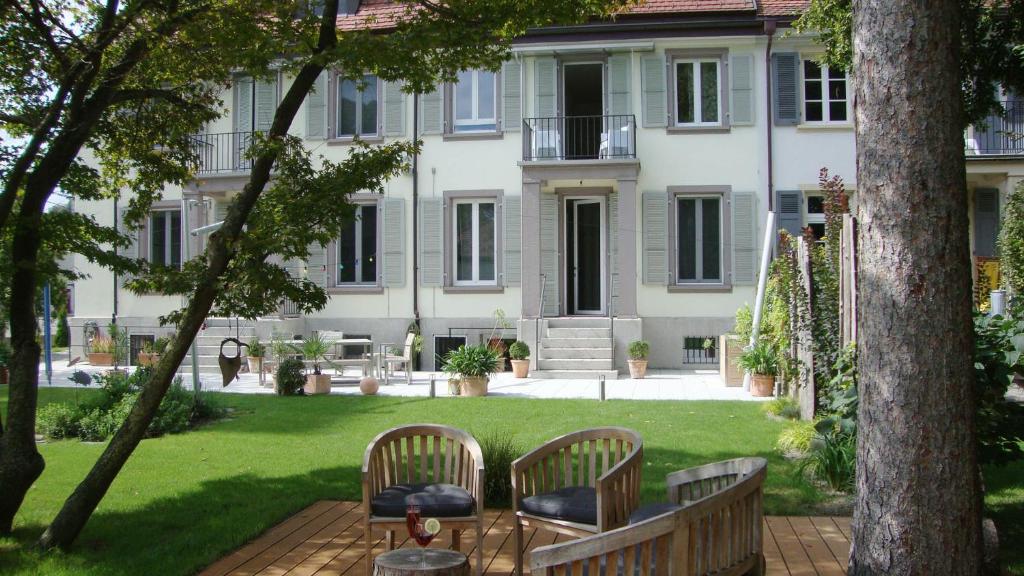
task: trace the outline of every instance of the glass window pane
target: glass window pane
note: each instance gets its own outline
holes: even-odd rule
[[[846,80],[829,80],[829,100],[846,100]]]
[[[338,136],[353,136],[356,132],[356,103],[357,93],[355,83],[349,80],[339,79],[338,100]]]
[[[377,208],[374,204],[361,207],[360,233],[361,237],[360,272],[360,282],[371,283],[376,283],[377,274],[376,263],[377,231]]]
[[[718,105],[719,100],[718,79],[718,62],[701,62],[701,122],[719,122]]]
[[[166,245],[166,212],[157,212],[151,215],[150,230],[150,235],[151,239],[150,246],[150,262],[159,265],[165,265]]]
[[[495,273],[496,265],[495,258],[496,254],[495,233],[495,203],[479,203],[479,215],[479,277],[479,281],[492,281],[496,279]]]
[[[822,89],[820,81],[807,81],[805,84],[805,100],[822,100]]]
[[[822,196],[807,196],[807,212],[810,214],[824,214],[824,209],[823,200],[824,200]]]
[[[455,87],[455,111],[457,120],[469,120],[473,118],[472,106],[473,90],[472,84],[473,78],[473,71],[463,71],[458,74],[458,82]]]
[[[472,228],[472,204],[456,204],[456,281],[473,281],[472,266],[472,249],[473,245]]]
[[[351,283],[356,282],[357,278],[356,273],[356,232],[357,224],[354,220],[353,222],[342,227],[338,241],[337,278],[337,283]]]
[[[839,102],[833,102],[829,104],[830,118],[831,121],[847,121],[847,109],[845,100]]]
[[[493,72],[487,71],[480,71],[478,74],[478,119],[491,119],[495,117],[495,76]]]
[[[170,255],[171,259],[169,264],[173,267],[177,268],[181,268],[181,259],[182,255],[181,244],[181,211],[167,212],[170,219]]]
[[[716,199],[702,199],[702,279],[706,281],[714,281],[721,280],[720,200]]]
[[[377,132],[377,78],[371,74],[364,77],[365,86],[362,92],[361,105],[362,105],[360,134],[367,135],[375,135]]]
[[[694,74],[693,63],[679,63],[677,66],[677,123],[692,123],[695,121],[694,114]]]
[[[678,231],[677,236],[677,271],[678,279],[682,281],[696,280],[696,201],[692,199],[680,199],[678,203],[677,212]]]
[[[828,71],[828,78],[833,79],[845,79],[846,75],[845,71],[840,69],[833,69],[829,68]]]
[[[819,65],[815,62],[811,60],[804,60],[804,78],[809,79],[813,78],[817,79],[821,79],[821,69]]]
[[[805,107],[805,120],[811,122],[823,120],[822,111],[822,102],[806,102]]]
[[[825,235],[825,223],[813,223],[808,226],[810,227],[816,240],[821,240]]]

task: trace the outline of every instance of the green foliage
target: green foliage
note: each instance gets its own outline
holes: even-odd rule
[[[303,362],[294,358],[287,358],[280,361],[276,375],[276,379],[275,390],[277,394],[286,396],[302,394],[303,387],[305,383],[304,368]]]
[[[762,404],[762,409],[768,414],[786,419],[795,420],[799,419],[800,415],[799,407],[791,397],[787,396],[782,396],[773,399]]]
[[[108,333],[113,347],[112,351],[116,364],[126,364],[129,350],[129,343],[127,331],[119,327],[117,324],[112,323],[108,325]]]
[[[42,406],[37,413],[37,432],[50,439],[60,439],[77,437],[79,433],[79,421],[81,417],[80,409],[72,404],[64,403],[53,403]]]
[[[771,343],[764,340],[759,340],[754,346],[746,349],[742,352],[737,360],[737,365],[745,371],[758,375],[775,376],[778,370],[777,353]]]
[[[1006,285],[1014,295],[1024,295],[1024,182],[1020,182],[1008,196],[999,234],[998,245],[1002,276]]]
[[[255,337],[247,344],[248,354],[251,357],[264,357],[266,350],[266,346],[262,344],[258,337]]]
[[[810,249],[813,284],[812,312],[810,326],[811,335],[813,339],[814,373],[815,383],[820,399],[831,392],[826,383],[831,381],[833,367],[836,363],[841,350],[839,305],[840,295],[840,271],[842,216],[848,212],[848,202],[842,178],[838,176],[830,176],[826,167],[819,171],[819,187],[823,193],[823,204],[825,216],[825,236],[820,243],[814,243],[812,237],[806,236]]]
[[[513,461],[523,455],[526,451],[510,434],[494,431],[480,438],[480,444],[483,455],[485,471],[485,502],[488,507],[509,508],[512,504],[511,498],[512,492],[510,471]]]
[[[486,377],[496,372],[499,365],[499,356],[495,351],[486,346],[472,346],[464,345],[448,353],[441,368],[444,372],[462,377]]]
[[[11,346],[7,340],[0,339],[0,366],[6,366],[9,364],[12,353]]]
[[[650,345],[647,341],[637,340],[630,343],[628,347],[628,355],[631,360],[644,360],[648,358],[650,350]]]
[[[313,367],[313,373],[318,375],[321,374],[321,367],[320,362],[326,359],[326,354],[333,348],[333,342],[324,338],[315,331],[312,335],[302,341],[301,345],[292,345],[294,351],[300,354],[307,360],[311,362]]]
[[[115,341],[111,338],[107,336],[100,336],[95,337],[91,340],[89,350],[94,353],[107,354],[114,354],[116,347]]]
[[[1001,465],[1024,458],[1024,406],[1007,400],[1005,396],[1015,372],[1024,372],[1024,355],[1024,320],[976,314],[974,319],[975,335],[975,399],[977,410],[975,422],[979,444],[978,458],[981,465],[992,464]]]
[[[753,326],[753,314],[749,304],[745,304],[737,310],[735,317],[735,325],[732,333],[739,337],[740,341],[745,344],[749,341],[752,334]]]
[[[803,421],[799,421],[794,423],[782,431],[779,436],[776,445],[779,450],[784,453],[794,453],[803,454],[809,451],[811,442],[815,437],[817,433],[813,422]]]
[[[516,340],[509,348],[509,357],[514,360],[524,360],[530,357],[530,349],[526,343]]]
[[[57,321],[57,326],[53,341],[53,345],[59,347],[65,347],[69,346],[69,327],[66,312],[62,311],[58,314]]]
[[[820,481],[825,482],[831,489],[842,492],[851,492],[855,486],[856,470],[856,435],[837,432],[823,435],[816,438],[811,443],[810,449],[805,458],[801,460],[798,469],[803,473],[808,474]]]

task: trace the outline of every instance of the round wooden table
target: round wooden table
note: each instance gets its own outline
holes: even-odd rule
[[[426,548],[422,550],[418,549],[409,548],[390,551],[376,556],[374,560],[374,576],[468,576],[470,572],[468,559],[465,554],[451,550]]]

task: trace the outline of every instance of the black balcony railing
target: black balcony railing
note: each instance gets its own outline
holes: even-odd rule
[[[1002,112],[990,115],[985,122],[985,126],[975,126],[973,142],[968,141],[968,153],[983,155],[1024,155],[1024,100],[1010,100],[1001,102]]]
[[[578,116],[535,118],[524,118],[523,159],[527,161],[554,160],[621,159],[636,159],[636,123],[634,115],[606,115],[602,116]]]
[[[246,153],[252,144],[254,132],[232,132],[228,133],[198,134],[192,137],[192,151],[196,161],[196,174],[201,175],[249,171],[252,167],[252,160],[248,158]]]

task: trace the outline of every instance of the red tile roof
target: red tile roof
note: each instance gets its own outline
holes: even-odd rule
[[[623,15],[675,14],[680,15],[699,13],[753,12],[756,8],[758,14],[764,16],[785,16],[796,15],[806,9],[811,0],[648,0],[630,8]],[[363,0],[356,15],[342,15],[338,17],[338,25],[341,30],[368,29],[376,30],[390,28],[407,13],[410,5],[401,0]]]

